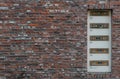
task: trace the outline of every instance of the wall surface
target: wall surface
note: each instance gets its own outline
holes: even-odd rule
[[[93,79],[99,78],[100,79],[104,79],[108,78],[108,79],[112,78],[116,79],[120,79],[120,24],[120,0],[109,0],[104,4],[100,4],[99,0],[0,0],[0,76],[6,76],[7,79],[23,79],[28,76],[28,79],[84,79],[88,78]],[[87,70],[87,15],[88,9],[111,9],[112,11],[112,72],[108,73],[88,73]]]

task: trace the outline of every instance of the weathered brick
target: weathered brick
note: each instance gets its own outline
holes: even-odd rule
[[[120,28],[119,30],[120,20],[120,1],[118,0],[108,0],[108,2],[104,4],[102,4],[97,0],[0,0],[0,77],[5,76],[9,79],[21,79],[26,74],[29,78],[27,79],[84,79],[88,78],[93,79],[99,78],[103,79],[108,78],[108,79],[113,78],[119,79],[120,77],[120,64],[119,59],[120,51],[119,36]],[[86,66],[87,60],[87,13],[88,9],[111,9],[112,11],[112,72],[110,73],[88,73],[87,70],[87,64]]]

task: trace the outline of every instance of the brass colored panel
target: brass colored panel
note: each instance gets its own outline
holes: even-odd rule
[[[107,48],[91,48],[90,51],[90,53],[99,54],[104,54],[109,53],[109,49]]]
[[[90,26],[90,28],[95,29],[108,29],[109,28],[109,24],[107,23],[102,24],[104,23],[91,23]]]
[[[90,41],[108,41],[109,40],[109,36],[90,36]]]
[[[108,66],[109,64],[109,63],[106,59],[106,61],[99,60],[101,61],[90,61],[90,66]]]
[[[109,16],[109,11],[107,10],[91,10],[90,12],[90,16]]]

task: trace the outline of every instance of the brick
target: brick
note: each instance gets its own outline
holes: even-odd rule
[[[109,78],[107,79],[114,78],[119,79],[120,77],[119,73],[120,71],[119,69],[120,65],[119,59],[120,51],[119,36],[120,28],[119,30],[120,20],[119,12],[120,8],[120,4],[118,0],[111,0],[104,4],[100,4],[98,0],[43,0],[0,0],[0,77],[5,76],[9,79],[15,79],[24,77],[24,73],[25,74],[29,75],[29,79],[83,79],[88,78],[92,79],[99,78]],[[88,73],[87,70],[87,64],[86,66],[87,58],[87,22],[87,10],[89,9],[112,9],[112,64],[112,72],[110,73]]]

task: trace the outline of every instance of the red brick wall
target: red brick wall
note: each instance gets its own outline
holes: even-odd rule
[[[120,57],[120,46],[119,42],[120,42],[119,37],[120,29],[120,1],[118,0],[109,0],[107,3],[103,4],[99,4],[99,0],[0,0],[0,74],[1,76],[5,76],[9,79],[21,79],[26,73],[29,77],[29,79],[71,79],[100,78],[109,78],[107,79],[114,78],[120,78],[120,61],[119,63]],[[110,9],[113,11],[112,14],[112,72],[110,73],[89,73],[88,74],[86,65],[87,63],[87,10],[90,9]]]

